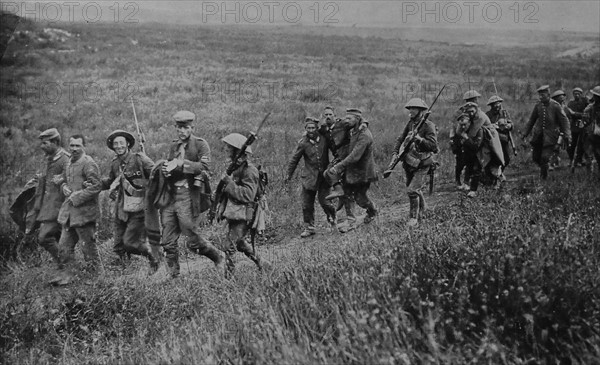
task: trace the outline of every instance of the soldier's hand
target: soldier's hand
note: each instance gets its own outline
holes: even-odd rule
[[[56,185],[59,186],[64,182],[62,175],[54,175],[51,181]]]
[[[62,191],[65,196],[65,197],[69,197],[72,193],[73,192],[71,188],[68,185],[64,184],[62,186]]]

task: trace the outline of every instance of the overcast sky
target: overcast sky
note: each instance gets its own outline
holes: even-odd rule
[[[375,27],[437,27],[446,28],[461,27],[474,28],[582,31],[600,33],[600,0],[563,1],[559,0],[531,1],[502,0],[492,1],[345,1],[273,1],[269,0],[261,1],[145,1],[73,1],[34,1],[30,0],[10,1],[0,0],[3,9],[27,17],[45,21],[59,20],[63,21],[144,22],[152,21],[171,23],[200,24],[255,24],[336,26]]]

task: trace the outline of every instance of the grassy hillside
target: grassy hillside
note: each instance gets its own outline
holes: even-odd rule
[[[453,157],[448,149],[449,120],[468,88],[477,88],[486,98],[493,94],[492,77],[520,130],[534,105],[536,85],[549,83],[553,89],[590,88],[600,80],[599,54],[558,57],[554,56],[590,42],[590,35],[569,34],[569,42],[523,44],[518,46],[472,45],[468,39],[438,42],[376,36],[381,30],[349,35],[337,28],[318,31],[285,27],[201,27],[152,24],[120,25],[62,24],[49,31],[43,24],[21,23],[2,60],[0,114],[0,189],[3,195],[2,229],[4,244],[16,237],[4,210],[16,191],[44,164],[36,137],[44,128],[57,127],[64,136],[81,131],[88,137],[88,151],[106,172],[113,153],[105,147],[105,137],[115,128],[134,130],[129,96],[135,99],[138,117],[146,133],[148,154],[155,159],[164,157],[169,141],[176,137],[170,117],[179,109],[193,110],[198,116],[197,133],[207,139],[213,150],[216,177],[223,173],[225,152],[218,141],[229,132],[250,132],[267,111],[274,112],[258,142],[254,158],[271,172],[270,206],[274,213],[267,243],[258,249],[262,256],[273,260],[274,272],[260,276],[241,258],[235,280],[224,281],[201,259],[185,257],[183,278],[172,283],[162,270],[149,280],[143,274],[145,264],[140,258],[125,271],[110,269],[100,278],[83,277],[74,286],[57,290],[44,285],[51,270],[46,253],[31,254],[22,265],[9,263],[0,280],[0,363],[36,363],[290,363],[591,363],[600,362],[600,298],[598,269],[600,191],[596,182],[581,172],[573,176],[559,170],[547,185],[515,178],[501,194],[488,193],[473,202],[456,193],[439,199],[423,226],[407,232],[397,203],[406,201],[400,175],[376,183],[371,193],[383,212],[379,223],[346,235],[319,235],[305,242],[297,239],[302,220],[298,193],[284,190],[282,181],[285,164],[302,132],[304,116],[318,116],[325,105],[334,105],[341,115],[346,107],[361,107],[374,133],[376,161],[381,168],[387,163],[393,143],[407,119],[404,103],[416,95],[430,102],[444,83],[449,85],[431,117],[440,130],[440,185],[452,181]],[[528,150],[522,147],[509,172],[518,175],[537,171],[528,160]],[[105,213],[100,229],[103,258],[110,256],[110,227]],[[207,231],[218,242],[224,231],[215,226]]]

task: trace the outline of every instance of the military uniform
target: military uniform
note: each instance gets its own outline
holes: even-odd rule
[[[504,169],[510,163],[511,157],[514,152],[510,142],[510,134],[513,129],[513,124],[507,114],[501,110],[499,113],[494,110],[489,110],[486,114],[492,124],[497,129],[500,141],[502,148],[504,159]],[[500,119],[504,121],[505,125],[504,127],[500,127],[499,124]]]
[[[491,123],[487,115],[480,110],[475,103],[466,103],[477,107],[476,113],[471,119],[470,125],[466,131],[467,138],[461,140],[466,166],[466,174],[470,175],[469,192],[473,197],[478,188],[483,170],[483,164],[481,158],[481,152],[484,140],[484,127],[491,128]],[[466,110],[469,108],[465,106],[464,109]]]
[[[574,157],[576,163],[582,163],[585,156],[586,160],[589,158],[585,151],[588,144],[587,142],[588,136],[583,119],[584,111],[588,105],[586,98],[582,96],[577,100],[572,100],[567,103],[567,106],[570,111],[570,125],[573,141],[567,150],[568,155],[572,161]],[[577,154],[575,157],[575,152],[577,149]]]
[[[527,136],[533,132],[531,143],[533,150],[533,161],[540,166],[542,178],[546,178],[548,171],[550,159],[555,150],[560,133],[563,133],[567,141],[571,140],[569,121],[560,104],[550,98],[547,102],[538,102],[534,108],[527,124],[524,135]],[[548,87],[543,87],[537,90],[542,93]]]
[[[199,254],[206,256],[218,265],[222,262],[222,258],[218,250],[202,236],[199,227],[202,204],[203,184],[197,183],[209,173],[210,149],[207,142],[203,139],[192,134],[186,141],[179,139],[173,140],[170,146],[167,160],[172,161],[176,159],[180,160],[181,166],[174,169],[168,177],[168,183],[173,194],[173,198],[170,204],[161,209],[162,235],[162,245],[166,256],[166,260],[171,272],[171,277],[177,277],[180,273],[178,244],[177,240],[181,234],[189,237],[187,245],[190,250]],[[185,125],[191,123],[195,117],[192,112],[178,112],[174,117],[176,123]]]
[[[423,111],[427,109],[425,102],[420,99],[411,99],[407,104],[406,108],[414,108],[421,109],[422,112],[414,119],[409,120],[402,133],[397,139],[393,151],[395,161],[396,155],[400,154],[400,149],[410,132],[418,136],[414,139],[406,156],[403,162],[403,169],[405,169],[407,193],[410,203],[409,219],[415,219],[409,223],[415,225],[420,213],[426,210],[427,207],[422,190],[427,184],[426,178],[430,168],[433,163],[433,155],[439,151],[437,140],[436,128],[433,122],[429,120],[420,125],[418,130],[416,129],[421,120],[424,116]]]
[[[63,202],[59,213],[58,220],[62,225],[61,237],[59,242],[61,267],[66,267],[74,260],[74,250],[77,243],[81,243],[85,261],[95,270],[100,269],[100,261],[95,238],[95,224],[99,215],[98,208],[98,195],[101,190],[100,172],[98,166],[91,156],[84,153],[76,162],[71,159],[65,169],[64,176],[63,191],[67,188],[72,191],[68,199]]]
[[[123,156],[116,156],[111,162],[109,176],[103,179],[103,189],[107,189],[111,188],[111,184],[117,180],[114,220],[113,250],[121,259],[127,254],[135,254],[142,255],[148,258],[153,267],[157,268],[157,258],[154,256],[153,251],[146,239],[145,216],[143,208],[136,212],[125,212],[124,207],[125,185],[130,189],[134,189],[139,192],[135,195],[144,195],[147,182],[153,167],[154,163],[149,157],[142,153],[134,153],[129,151]]]
[[[599,172],[600,172],[600,86],[597,86],[591,91],[593,95],[593,102],[585,108],[582,119],[589,131],[589,142],[597,163]]]
[[[59,246],[57,241],[59,240],[62,228],[57,221],[59,210],[64,200],[64,196],[60,189],[61,183],[56,184],[52,181],[55,176],[63,176],[71,155],[60,146],[54,156],[48,156],[46,166],[42,174],[38,179],[38,184],[35,193],[35,198],[34,209],[37,222],[41,223],[38,235],[38,242],[52,257],[57,263],[59,260]],[[45,138],[42,133],[39,138]]]
[[[314,201],[317,196],[320,204],[327,217],[328,222],[335,225],[336,217],[336,211],[332,204],[324,198],[329,192],[330,185],[324,180],[323,173],[327,168],[329,164],[328,146],[325,138],[318,133],[316,138],[312,139],[306,136],[299,140],[296,148],[288,164],[287,171],[287,179],[289,180],[293,174],[300,160],[304,158],[304,168],[301,175],[302,181],[302,206],[304,222],[309,230],[314,230]]]

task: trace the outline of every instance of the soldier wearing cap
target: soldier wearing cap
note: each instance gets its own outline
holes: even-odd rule
[[[513,129],[513,124],[507,111],[502,106],[503,99],[497,95],[494,95],[488,99],[487,105],[491,108],[486,113],[492,124],[497,130],[502,148],[504,159],[504,166],[502,166],[502,173],[499,181],[505,181],[504,170],[510,164],[511,157],[514,152],[510,142],[511,132]]]
[[[405,171],[406,177],[407,194],[409,199],[410,205],[409,217],[407,225],[415,228],[418,224],[418,220],[427,207],[422,190],[426,184],[426,180],[430,167],[434,162],[433,155],[439,151],[437,140],[436,128],[433,122],[428,120],[421,124],[421,120],[425,117],[425,113],[428,108],[427,104],[422,99],[416,98],[412,98],[405,106],[409,113],[410,119],[406,125],[401,135],[397,138],[393,152],[392,161],[395,161],[401,147],[406,140],[413,140],[403,161],[403,167]]]
[[[461,125],[458,121],[460,116],[465,113],[462,106],[453,114],[452,121],[453,128],[450,131],[450,141],[451,149],[456,158],[455,171],[455,181],[458,189],[467,191],[470,189],[469,184],[470,177],[465,170],[464,183],[461,182],[461,175],[466,166],[466,163],[462,146],[462,140],[459,136]],[[481,94],[474,90],[469,90],[464,93],[463,98],[465,103],[471,102],[477,104]]]
[[[54,284],[63,285],[70,283],[73,274],[71,266],[74,259],[75,246],[80,242],[89,271],[96,274],[103,271],[100,260],[95,236],[96,222],[98,216],[98,195],[101,190],[102,185],[98,166],[92,157],[85,153],[85,137],[80,134],[70,136],[69,145],[70,159],[64,171],[61,190],[65,197],[58,216],[58,222],[63,225],[59,244],[60,252],[59,275],[50,282]]]
[[[491,123],[486,114],[481,111],[476,103],[472,102],[467,102],[461,109],[465,112],[459,118],[459,128],[457,132],[463,150],[466,167],[466,172],[470,177],[469,191],[467,197],[474,197],[476,196],[484,165],[484,161],[481,157],[484,144],[484,128],[492,128]]]
[[[590,145],[598,165],[598,170],[600,173],[600,86],[596,86],[590,91],[592,95],[592,103],[585,108],[583,115],[583,122],[588,131]]]
[[[193,135],[193,123],[195,119],[195,114],[188,111],[179,111],[173,117],[176,127],[178,138],[171,143],[168,155],[167,162],[163,164],[161,170],[167,180],[172,192],[172,202],[161,210],[162,234],[162,243],[171,277],[176,278],[180,274],[178,242],[179,235],[183,234],[189,237],[187,244],[189,249],[212,260],[221,272],[224,268],[222,256],[216,248],[202,236],[199,227],[201,210],[205,205],[200,201],[205,193],[203,179],[209,178],[211,153],[208,143],[202,138]]]
[[[590,157],[586,152],[586,148],[588,145],[588,135],[583,120],[583,113],[588,104],[587,98],[583,97],[583,90],[577,86],[572,92],[574,99],[569,101],[567,105],[570,111],[570,125],[573,142],[567,150],[570,160],[575,159],[576,166],[581,166],[585,160],[587,165],[590,166]]]
[[[540,102],[536,104],[528,121],[523,138],[527,138],[532,131],[534,133],[530,142],[533,148],[533,161],[541,167],[540,174],[542,179],[546,179],[548,175],[550,159],[556,149],[560,134],[562,133],[568,145],[571,140],[569,121],[560,104],[550,98],[549,85],[545,85],[537,89],[539,96]]]
[[[345,121],[351,129],[350,136],[349,153],[342,161],[326,170],[324,174],[330,183],[337,181],[343,172],[345,174],[346,190],[347,194],[354,198],[355,202],[361,207],[365,209],[367,214],[364,219],[364,223],[370,223],[379,214],[373,202],[369,198],[367,194],[371,183],[377,180],[377,174],[373,154],[373,136],[366,123],[363,122],[362,111],[355,108],[346,109],[346,114]],[[331,194],[325,198],[330,199],[337,196],[334,190],[334,194]],[[340,194],[344,195],[344,191]]]
[[[110,198],[115,201],[113,245],[113,250],[118,256],[118,263],[124,264],[126,255],[136,254],[147,257],[150,264],[150,273],[154,273],[158,268],[158,262],[149,243],[146,241],[144,208],[145,208],[144,199],[147,183],[154,164],[152,160],[142,152],[134,153],[130,150],[135,144],[135,137],[130,133],[123,130],[115,130],[108,137],[106,142],[107,147],[115,152],[115,156],[111,162],[108,176],[102,179],[102,190],[110,189]]]
[[[38,183],[36,188],[35,195],[34,211],[35,221],[40,224],[38,239],[39,244],[50,254],[54,261],[58,263],[59,259],[59,247],[57,242],[60,237],[61,227],[57,220],[58,214],[61,206],[64,200],[64,196],[60,189],[64,179],[63,175],[71,155],[61,147],[61,136],[56,128],[52,128],[44,131],[39,135],[40,143],[40,147],[46,156],[46,166],[42,173],[38,175],[37,179]],[[26,234],[31,233],[33,227],[30,226],[26,228]]]
[[[348,150],[350,139],[350,129],[341,118],[336,118],[334,107],[328,106],[324,107],[323,118],[325,123],[320,126],[319,133],[325,137],[329,149],[332,153],[334,160],[330,163],[334,164],[344,159],[348,154]],[[356,219],[354,213],[354,202],[348,195],[340,195],[338,206],[335,210],[339,211],[343,207],[345,208],[347,224],[339,227],[340,232],[344,233],[353,228]],[[344,183],[342,178],[342,188]]]
[[[230,277],[234,269],[233,256],[237,250],[243,253],[256,264],[261,271],[261,262],[255,252],[246,239],[249,231],[252,227],[254,217],[249,217],[247,212],[251,211],[253,216],[254,210],[247,210],[250,204],[254,204],[259,186],[259,171],[256,166],[249,161],[248,155],[253,153],[249,145],[244,154],[239,156],[241,150],[247,138],[238,133],[232,133],[222,139],[228,149],[228,156],[232,161],[237,157],[238,167],[229,175],[225,174],[221,179],[225,182],[222,199],[219,203],[219,211],[216,217],[227,219],[228,227],[228,243],[225,249],[226,261],[226,276]]]
[[[332,204],[325,198],[329,191],[330,185],[325,179],[323,175],[329,164],[329,158],[327,141],[318,131],[319,120],[308,117],[305,120],[305,135],[299,140],[295,150],[288,164],[285,181],[288,182],[292,177],[300,160],[304,158],[304,168],[302,174],[302,208],[305,228],[300,237],[305,238],[315,234],[315,212],[314,205],[316,196],[326,216],[328,223],[334,228],[336,228],[336,210]]]

